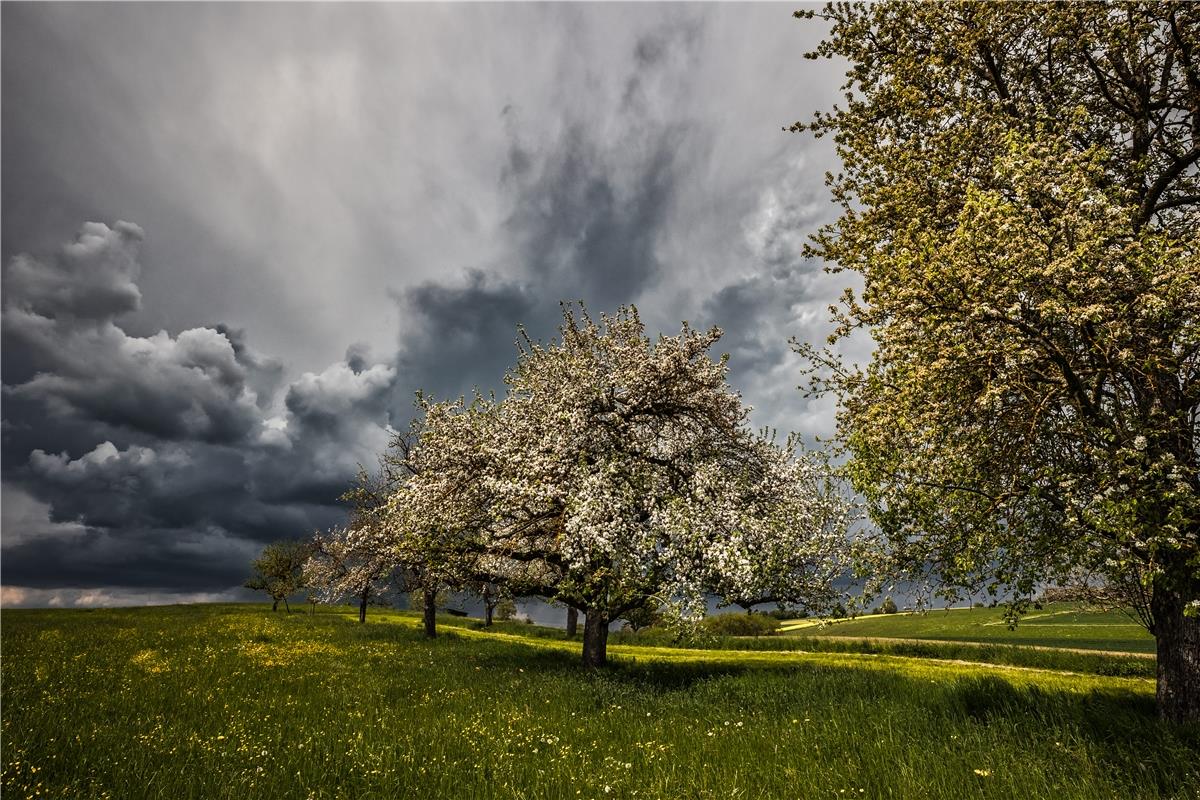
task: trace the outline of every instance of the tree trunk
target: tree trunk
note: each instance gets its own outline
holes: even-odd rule
[[[607,659],[606,651],[609,621],[606,613],[596,610],[588,610],[585,615],[582,661],[585,667],[591,668],[605,666]]]
[[[283,596],[283,601],[285,605],[285,613],[290,614],[290,606],[288,603],[287,596]]]
[[[277,608],[279,600],[273,598],[273,602],[272,609],[273,612],[277,611]]]
[[[490,604],[485,604],[485,627],[489,627],[493,625],[494,605]]]
[[[1200,721],[1200,616],[1186,616],[1184,611],[1191,598],[1179,592],[1156,587],[1151,601],[1157,656],[1157,701],[1159,717],[1164,720],[1179,723]]]
[[[578,615],[579,613],[577,609],[569,606],[567,610],[566,634],[569,638],[573,638],[577,634],[578,628]]]
[[[359,613],[359,620],[360,624],[365,623],[367,609],[369,590],[364,590],[360,596]]]
[[[423,594],[424,604],[424,633],[427,638],[434,638],[437,636],[436,627],[436,592],[426,589]]]

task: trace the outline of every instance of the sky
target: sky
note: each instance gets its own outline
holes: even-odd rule
[[[833,434],[833,404],[800,393],[802,364],[788,338],[820,344],[831,330],[828,308],[852,279],[802,255],[805,239],[837,215],[823,178],[838,165],[830,143],[781,129],[837,102],[844,66],[802,58],[823,34],[820,20],[794,20],[790,4],[5,4],[0,7],[3,304],[0,598],[4,605],[87,606],[242,599],[251,560],[267,541],[307,536],[346,518],[338,499],[361,464],[372,466],[394,429],[408,426],[417,389],[441,398],[497,388],[514,360],[518,324],[542,341],[554,338],[562,301],[583,301],[593,314],[635,303],[651,332],[676,333],[682,321],[726,331],[716,351],[730,353],[731,382],[754,408],[752,422],[813,437]]]

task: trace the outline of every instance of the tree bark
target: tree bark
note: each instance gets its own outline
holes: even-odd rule
[[[567,610],[566,634],[569,638],[573,638],[578,633],[578,619],[579,613],[576,608],[569,606]]]
[[[585,667],[593,668],[604,666],[607,662],[607,644],[609,621],[606,613],[596,610],[588,610],[585,615],[582,661]]]
[[[359,615],[359,624],[365,623],[367,608],[369,590],[365,590],[360,594]]]
[[[285,605],[285,613],[290,614],[290,606],[288,603],[287,596],[283,596],[283,601]]]
[[[1176,590],[1156,587],[1151,600],[1157,657],[1157,702],[1159,718],[1176,723],[1200,721],[1200,616],[1188,616],[1184,613],[1189,600],[1196,599]],[[1185,579],[1184,585],[1193,585]],[[1190,594],[1195,595],[1200,593],[1193,590]]]
[[[277,611],[278,601],[279,603],[278,599],[273,599],[272,611],[274,612]]]
[[[423,591],[424,609],[424,634],[426,638],[434,638],[437,636],[436,625],[436,592],[428,589]]]
[[[492,614],[496,608],[496,604],[499,600],[498,596],[492,594],[492,589],[491,584],[484,583],[484,627],[492,627]]]

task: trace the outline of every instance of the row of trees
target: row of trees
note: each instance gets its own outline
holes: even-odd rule
[[[685,324],[678,335],[649,339],[634,307],[597,320],[566,306],[560,340],[545,346],[520,333],[518,362],[505,378],[506,396],[442,402],[419,397],[420,416],[407,433],[396,436],[377,473],[364,473],[348,496],[353,509],[349,523],[314,538],[303,578],[325,601],[355,597],[364,620],[368,601],[395,580],[423,600],[427,634],[435,635],[435,597],[446,589],[476,591],[489,611],[505,596],[540,596],[584,615],[583,662],[591,667],[604,664],[609,623],[666,610],[682,616],[700,612],[711,593],[747,609],[766,602],[787,602],[821,610],[837,600],[832,581],[844,572],[850,506],[823,458],[748,427],[748,410],[727,381],[727,357],[711,358],[720,330],[696,331]]]

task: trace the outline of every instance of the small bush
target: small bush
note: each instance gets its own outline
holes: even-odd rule
[[[748,614],[730,613],[706,618],[701,624],[702,629],[708,634],[727,636],[765,636],[774,634],[780,626],[780,620],[766,614]]]
[[[887,614],[894,614],[898,612],[897,605],[889,595],[883,602],[879,608],[880,613]]]

